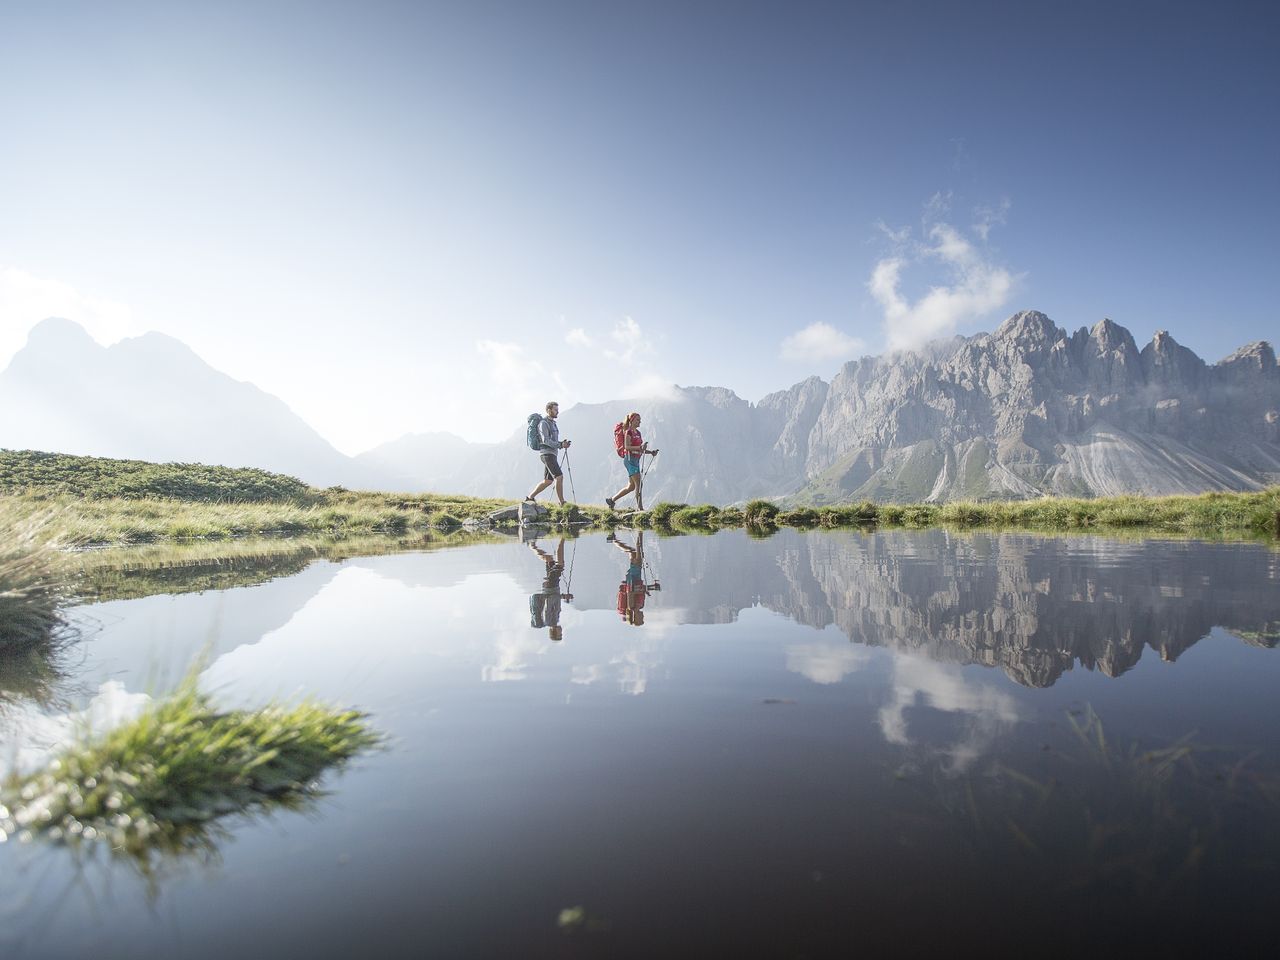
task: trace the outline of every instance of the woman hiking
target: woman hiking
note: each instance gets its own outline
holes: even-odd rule
[[[628,484],[612,497],[606,497],[605,502],[611,511],[619,500],[634,491],[638,510],[644,510],[642,495],[642,478],[639,459],[646,453],[656,456],[658,449],[649,450],[647,442],[643,441],[639,428],[641,417],[638,412],[632,412],[614,428],[616,453],[622,458],[628,475]]]

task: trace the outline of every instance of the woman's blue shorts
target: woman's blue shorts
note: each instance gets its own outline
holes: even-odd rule
[[[637,476],[640,472],[640,457],[624,456],[623,461],[627,471],[628,476]]]

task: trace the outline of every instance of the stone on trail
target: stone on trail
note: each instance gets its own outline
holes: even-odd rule
[[[541,505],[533,502],[523,501],[518,506],[518,512],[519,520],[522,525],[534,523],[541,523],[548,522],[549,510]]]

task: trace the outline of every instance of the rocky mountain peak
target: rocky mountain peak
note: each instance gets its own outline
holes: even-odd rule
[[[1137,352],[1136,344],[1130,332],[1124,327],[1116,323],[1109,318],[1104,318],[1091,328],[1090,335],[1100,351],[1120,350]]]
[[[1038,310],[1026,310],[1012,315],[997,328],[993,337],[1000,339],[1040,345],[1051,344],[1065,335],[1048,316]]]
[[[687,386],[678,388],[684,395],[692,399],[699,400],[721,409],[745,408],[750,405],[731,389],[720,387]]]
[[[1199,386],[1203,378],[1206,365],[1194,352],[1178,343],[1167,331],[1158,330],[1150,343],[1142,349],[1141,358],[1144,375],[1149,384],[1160,387],[1166,393],[1177,389],[1194,390]]]
[[[1266,373],[1273,373],[1277,365],[1276,356],[1272,347],[1267,341],[1256,341],[1240,348],[1218,362],[1216,366],[1224,368],[1245,369]]]

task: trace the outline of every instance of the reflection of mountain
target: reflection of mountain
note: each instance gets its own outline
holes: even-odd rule
[[[799,540],[809,565],[801,573],[816,580],[827,606],[817,616],[828,615],[852,641],[918,652],[934,660],[999,666],[1015,680],[1028,686],[1048,686],[1077,662],[1115,677],[1134,666],[1148,646],[1166,660],[1173,660],[1218,625],[1229,630],[1257,630],[1280,615],[1280,565],[1274,555],[1257,546],[1145,541],[1128,543],[1091,538],[1049,539],[1017,535],[955,536],[935,530],[924,534],[893,534],[871,537],[812,537]],[[789,576],[790,594],[765,598],[766,605],[809,623],[817,598],[807,580]]]
[[[770,540],[753,544],[737,533],[646,544],[650,561],[663,584],[662,605],[679,611],[684,622],[726,622],[743,609],[758,604],[818,629],[835,623],[853,642],[915,653],[940,662],[997,666],[1022,685],[1049,686],[1076,663],[1115,677],[1134,666],[1148,647],[1172,661],[1215,627],[1223,627],[1251,643],[1275,647],[1280,617],[1280,556],[1256,544],[1153,541],[1117,541],[1091,537],[1050,538],[1013,534],[954,535],[945,531],[876,534],[783,532]],[[583,567],[575,586],[579,607],[601,604],[619,573],[616,564],[593,562]]]

